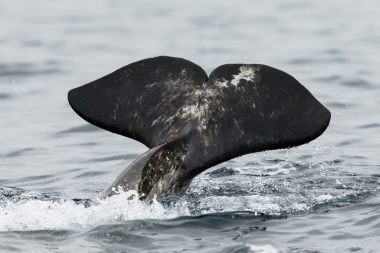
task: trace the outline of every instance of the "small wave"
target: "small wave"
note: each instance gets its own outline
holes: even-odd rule
[[[85,125],[74,127],[64,130],[58,132],[55,134],[60,135],[70,133],[80,133],[89,132],[104,131],[100,128],[90,124],[87,124]]]
[[[4,100],[9,99],[12,97],[10,94],[4,93],[0,93],[0,100]]]
[[[0,78],[3,77],[18,77],[22,76],[41,75],[45,75],[49,74],[62,73],[61,69],[56,67],[44,66],[41,67],[34,64],[28,63],[16,63],[12,64],[0,64]]]
[[[356,128],[363,129],[378,128],[380,127],[380,124],[378,123],[370,123],[372,124],[368,124],[362,125]]]
[[[337,56],[332,56],[334,57],[322,58],[318,58],[320,59],[314,58],[298,58],[290,60],[290,61],[287,62],[292,65],[306,65],[304,64],[310,65],[317,64],[336,63],[347,63],[348,61],[346,58]]]
[[[340,82],[340,84],[341,84],[348,87],[361,88],[373,88],[373,85],[367,81],[363,79],[351,79],[349,80],[345,80]]]
[[[20,156],[28,152],[30,152],[38,150],[39,149],[33,148],[25,148],[15,151],[13,151],[2,156],[7,157],[15,157]]]

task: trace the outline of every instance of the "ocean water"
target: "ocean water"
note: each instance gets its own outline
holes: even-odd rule
[[[268,252],[380,252],[380,71],[380,2],[373,0],[359,2],[350,0],[324,1],[243,1],[89,1],[0,1],[0,252]],[[91,126],[76,115],[67,102],[67,91],[101,77],[131,62],[160,55],[182,57],[200,65],[209,73],[217,66],[228,63],[261,63],[286,71],[308,88],[333,113],[330,127],[317,140],[296,148],[246,155],[216,166],[196,177],[184,197],[142,202],[127,199],[129,192],[99,202],[97,206],[85,207],[137,157],[148,149],[142,144]]]

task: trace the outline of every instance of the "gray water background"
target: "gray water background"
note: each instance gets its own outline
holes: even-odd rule
[[[7,252],[288,252],[380,252],[380,195],[379,191],[380,97],[380,2],[376,1],[164,1],[24,1],[0,1],[0,251]],[[128,164],[148,149],[140,143],[96,128],[86,123],[71,110],[66,98],[68,90],[96,79],[134,61],[160,55],[182,57],[200,65],[209,73],[218,66],[227,63],[261,63],[286,71],[308,88],[332,113],[331,125],[319,139],[297,148],[247,155],[214,167],[197,177],[183,198],[166,201],[143,203],[126,200],[125,194],[102,202],[99,206],[87,208],[74,203],[71,199],[94,199]],[[254,212],[266,213],[262,217]]]

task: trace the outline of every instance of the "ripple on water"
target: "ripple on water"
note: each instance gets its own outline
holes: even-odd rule
[[[314,58],[310,57],[304,58],[298,58],[290,60],[290,61],[287,62],[292,65],[313,65],[331,63],[338,63],[342,64],[343,63],[347,63],[348,61],[345,57],[333,56],[332,57],[322,58]]]
[[[88,162],[92,163],[97,162],[113,161],[116,160],[133,160],[140,156],[140,154],[136,154],[131,153],[127,154],[114,156],[111,156],[99,158],[94,158],[87,161]]]
[[[36,63],[18,62],[20,63],[6,64],[1,64],[0,62],[0,78],[3,77],[22,77],[36,75],[44,75],[62,73],[62,71],[59,67],[55,67],[45,66],[50,64],[42,64],[41,66],[34,64]]]
[[[371,123],[373,124],[368,124],[362,125],[357,128],[361,129],[365,129],[378,128],[380,127],[380,124],[378,123]]]
[[[8,153],[3,155],[5,157],[16,157],[24,155],[26,153],[41,150],[37,148],[22,148],[22,149],[14,151]]]
[[[343,80],[339,82],[339,83],[344,86],[356,88],[360,88],[373,89],[374,87],[371,83],[364,79],[356,78],[357,79],[353,79]]]
[[[347,101],[348,102],[343,103],[339,102],[332,102],[326,103],[326,106],[331,109],[332,108],[339,109],[343,109],[359,107],[361,106],[358,104],[351,103]]]
[[[324,77],[320,77],[313,79],[313,80],[317,82],[328,83],[334,82],[342,79],[343,78],[339,75],[329,75],[331,76]]]
[[[82,133],[89,132],[104,131],[104,130],[91,124],[86,124],[81,126],[75,127],[74,127],[61,131],[60,131],[55,134],[60,135],[72,133]]]
[[[12,98],[12,96],[10,94],[6,93],[0,93],[0,100],[7,100]]]

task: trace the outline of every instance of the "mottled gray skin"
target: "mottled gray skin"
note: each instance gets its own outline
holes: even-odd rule
[[[321,135],[328,126],[331,115],[329,111],[311,95],[309,91],[291,76],[286,73],[268,66],[257,64],[229,64],[220,66],[211,73],[209,79],[203,69],[191,62],[180,58],[168,57],[156,57],[135,62],[95,81],[70,91],[68,97],[71,107],[84,119],[97,126],[115,133],[132,138],[141,142],[151,149],[130,165],[103,193],[104,198],[113,195],[112,188],[125,190],[136,190],[142,199],[150,199],[155,195],[159,197],[184,194],[192,179],[197,175],[210,167],[238,156],[254,152],[291,147],[307,143]]]
[[[186,176],[187,169],[185,163],[185,159],[187,148],[186,138],[179,138],[149,150],[137,159],[124,170],[111,185],[106,188],[102,193],[102,199],[116,194],[120,190],[126,191],[131,190],[135,190],[139,195],[139,199],[143,200],[145,199],[149,200],[154,198],[154,196],[164,197],[172,195],[177,195],[182,196],[186,191],[190,183],[192,178]]]

